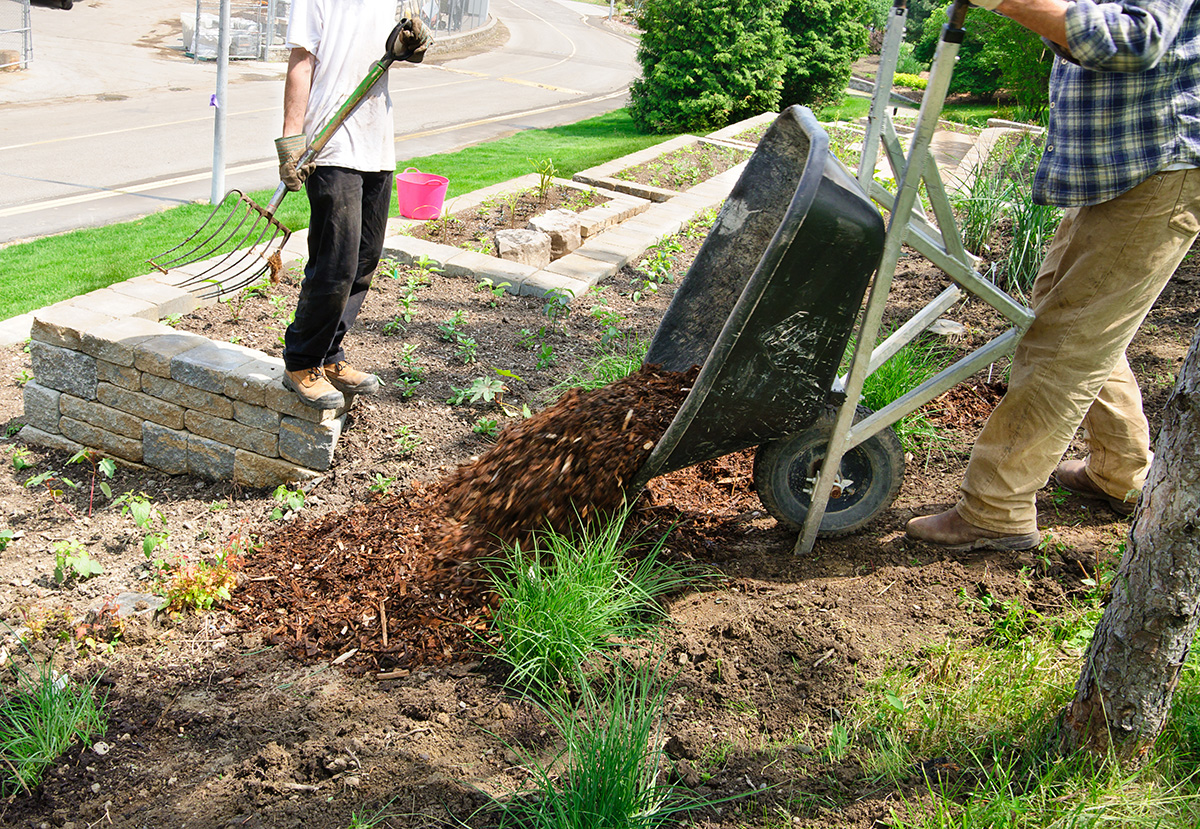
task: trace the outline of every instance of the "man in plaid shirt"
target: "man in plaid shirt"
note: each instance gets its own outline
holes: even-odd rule
[[[943,513],[911,519],[906,535],[953,550],[1021,550],[1040,542],[1034,496],[1052,475],[1061,487],[1106,504],[1120,515],[1132,514],[1150,465],[1149,426],[1142,411],[1140,391],[1124,351],[1200,229],[1200,0],[973,0],[973,4],[1000,12],[1044,37],[1057,54],[1050,84],[1050,124],[1044,154],[1035,177],[1034,200],[1067,208],[1033,287],[1034,321],[1015,352],[1007,393],[986,424],[973,449],[957,505]],[[1087,459],[1059,461],[1082,422],[1088,449]]]

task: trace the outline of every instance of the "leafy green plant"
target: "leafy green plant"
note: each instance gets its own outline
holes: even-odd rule
[[[368,488],[373,493],[377,495],[384,496],[390,493],[391,488],[397,479],[393,476],[385,476],[381,473],[376,472],[373,479]]]
[[[56,541],[52,546],[55,557],[54,581],[61,585],[75,579],[82,581],[103,573],[103,567],[91,558],[87,550],[82,543],[75,539]]]
[[[108,499],[112,499],[112,490],[106,480],[111,480],[115,473],[116,467],[115,461],[111,458],[101,457],[96,450],[86,448],[77,452],[68,460],[68,464],[87,462],[92,466],[91,484],[89,491],[88,516],[92,514],[95,490],[97,486],[97,477],[103,476],[98,483],[101,492]]]
[[[659,561],[665,537],[652,544],[642,545],[636,561],[630,552],[639,539],[621,538],[628,513],[620,513],[603,522],[583,527],[569,536],[549,528],[535,534],[529,551],[511,545],[499,561],[490,563],[489,571],[500,602],[493,618],[493,632],[500,637],[499,656],[512,667],[512,681],[518,686],[544,691],[556,688],[574,674],[575,668],[595,653],[610,648],[615,641],[643,635],[662,614],[656,599],[690,582],[691,578]]]
[[[465,312],[460,309],[455,311],[448,320],[442,323],[437,326],[439,340],[454,343],[458,341],[461,335],[461,329],[465,325],[466,317]]]
[[[547,318],[551,327],[556,328],[565,322],[571,311],[571,303],[574,298],[574,292],[569,289],[552,289],[543,296],[544,303],[543,311]]]
[[[102,734],[107,726],[102,701],[98,706],[94,696],[95,683],[77,683],[67,674],[58,674],[48,662],[39,662],[25,649],[32,667],[25,668],[13,663],[11,669],[16,682],[0,699],[0,795],[10,796],[19,792],[30,794],[40,781],[45,770],[51,767],[64,752],[78,741],[87,742],[93,735]]]
[[[272,497],[276,504],[271,513],[271,520],[280,520],[287,513],[295,513],[303,509],[306,501],[305,493],[300,489],[293,489],[281,483],[272,493]]]
[[[27,383],[33,379],[32,373],[27,369],[23,369],[15,376],[15,382],[17,386],[24,387]]]
[[[556,359],[554,347],[551,344],[543,342],[538,350],[536,365],[537,370],[546,370]]]
[[[421,437],[412,431],[411,427],[407,426],[401,426],[396,431],[394,435],[394,447],[396,452],[401,458],[412,454],[416,448],[420,446],[423,441]]]
[[[464,365],[469,365],[477,361],[477,354],[478,346],[476,341],[473,337],[459,335],[456,351],[458,358],[462,361]]]
[[[487,291],[493,298],[489,305],[496,308],[497,300],[503,297],[505,293],[505,289],[511,287],[511,283],[505,281],[498,283],[489,278],[483,278],[476,284],[476,291]]]
[[[941,339],[930,337],[915,340],[907,344],[865,379],[862,395],[863,405],[877,411],[921,384],[953,361],[953,352]],[[922,409],[907,416],[893,426],[905,449],[913,450],[923,443],[936,444],[944,438]],[[887,338],[885,332],[880,335],[881,340]]]
[[[501,379],[495,377],[484,376],[474,379],[467,390],[470,403],[482,401],[489,403],[495,401],[499,402],[507,388]]]
[[[7,549],[11,542],[15,540],[16,536],[15,532],[12,529],[6,528],[0,531],[0,552],[4,552]]]
[[[11,458],[12,465],[16,471],[20,471],[31,468],[35,465],[31,459],[31,451],[27,448],[22,446],[14,448]]]
[[[402,399],[407,399],[411,397],[415,394],[417,387],[421,384],[421,380],[409,375],[400,375],[393,384],[399,389],[400,395]]]
[[[553,178],[558,175],[558,171],[555,166],[552,158],[546,158],[538,161],[531,161],[535,172],[539,178],[538,184],[536,190],[538,200],[543,203],[547,200],[550,189],[553,185]]]
[[[472,429],[473,432],[493,439],[500,431],[500,426],[498,421],[494,419],[481,417],[473,424]]]
[[[171,611],[181,611],[189,609],[200,611],[210,610],[217,604],[229,600],[232,589],[236,586],[237,576],[236,567],[240,560],[231,547],[224,547],[211,558],[192,559],[182,558],[174,562],[161,579],[163,594],[166,600],[166,608]]]

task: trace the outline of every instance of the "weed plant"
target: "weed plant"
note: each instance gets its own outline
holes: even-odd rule
[[[40,782],[43,772],[55,763],[56,759],[78,740],[86,742],[94,735],[103,733],[107,725],[102,703],[98,706],[94,699],[94,683],[77,683],[67,675],[58,675],[48,662],[39,662],[26,650],[32,665],[25,669],[12,662],[15,685],[0,692],[0,795],[10,796],[20,792],[28,793]]]
[[[661,614],[657,599],[694,581],[691,577],[664,564],[659,558],[666,536],[651,545],[638,545],[638,539],[622,537],[628,512],[621,512],[607,519],[585,524],[572,535],[549,528],[535,534],[529,550],[510,545],[501,558],[487,566],[500,601],[491,631],[500,638],[499,655],[512,669],[512,685],[542,694],[560,689],[592,655],[622,641],[646,634]]]

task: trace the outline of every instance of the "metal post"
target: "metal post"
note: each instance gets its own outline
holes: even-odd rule
[[[200,20],[202,9],[202,0],[197,0],[196,4],[196,8],[192,42],[193,58],[193,62],[197,63],[199,60],[198,50],[199,52],[200,30]]]
[[[859,183],[868,191],[874,177],[882,126],[890,100],[892,84],[907,21],[907,0],[896,0],[888,19],[868,119],[858,174]]]
[[[223,200],[225,191],[224,172],[226,118],[225,114],[227,95],[230,36],[230,0],[220,0],[218,56],[215,102],[213,170],[210,204],[217,205]]]

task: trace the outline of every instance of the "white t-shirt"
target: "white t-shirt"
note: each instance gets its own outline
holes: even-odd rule
[[[385,54],[387,36],[397,21],[397,0],[292,0],[286,46],[304,48],[316,58],[304,129],[310,141],[369,72],[372,64]],[[394,170],[396,165],[392,108],[385,75],[377,82],[317,156],[317,163],[327,166],[339,166],[366,172]]]

